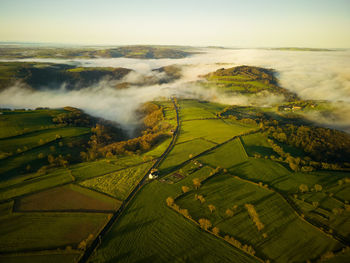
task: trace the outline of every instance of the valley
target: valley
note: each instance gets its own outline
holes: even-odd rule
[[[2,135],[1,145],[10,140],[23,140],[27,142],[26,148],[0,160],[9,163],[9,157],[14,168],[1,171],[0,193],[2,212],[1,223],[3,231],[14,230],[2,234],[1,259],[10,262],[22,261],[25,255],[27,263],[54,257],[71,263],[80,258],[80,262],[132,261],[149,260],[162,262],[172,259],[191,261],[197,260],[230,262],[234,258],[236,262],[288,262],[293,256],[295,261],[318,260],[325,258],[340,259],[348,253],[349,235],[347,225],[349,221],[348,168],[341,168],[337,171],[317,168],[313,171],[292,170],[282,156],[275,152],[274,145],[279,144],[290,156],[303,160],[303,152],[291,146],[283,145],[270,136],[266,129],[257,123],[240,120],[241,110],[226,113],[236,118],[224,118],[219,113],[228,106],[197,100],[175,99],[172,101],[154,101],[162,109],[163,121],[171,124],[174,131],[172,137],[159,142],[149,150],[131,154],[113,154],[107,157],[60,167],[48,167],[44,173],[30,171],[45,162],[45,158],[36,160],[38,153],[49,154],[53,145],[61,154],[75,156],[76,147],[69,148],[69,144],[84,139],[77,128],[69,134],[70,125],[57,129],[49,119],[63,110],[45,110],[10,112],[14,116],[23,114],[34,119],[31,126],[9,120],[5,111],[0,117],[3,125],[5,120],[20,134],[13,137],[6,133]],[[36,140],[50,134],[51,130],[62,136],[35,147]],[[248,203],[252,205],[262,227],[256,227],[246,208]],[[148,172],[157,166],[160,174],[159,179],[149,181]],[[35,225],[25,223],[34,221],[40,224],[41,232],[33,232]],[[200,226],[200,218],[210,221],[209,227]],[[68,195],[77,200],[75,204],[67,201]],[[69,229],[73,228],[75,233],[68,238]],[[82,220],[84,224],[78,229],[76,224]],[[167,204],[168,198],[172,198],[173,203]],[[312,241],[305,239],[305,232]],[[195,247],[192,240],[196,240]]]

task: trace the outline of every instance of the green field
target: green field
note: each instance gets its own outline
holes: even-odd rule
[[[88,246],[119,208],[121,212],[101,240],[88,262],[261,262],[266,259],[272,262],[318,262],[327,252],[337,254],[330,262],[346,262],[348,251],[338,253],[350,243],[350,173],[346,171],[317,170],[310,172],[294,172],[285,160],[272,157],[277,156],[268,140],[266,129],[262,125],[248,124],[241,119],[275,115],[274,108],[235,107],[202,101],[178,100],[180,128],[175,137],[170,136],[176,129],[177,121],[173,101],[167,100],[153,102],[162,107],[164,120],[172,125],[168,130],[169,137],[153,146],[149,151],[126,155],[117,154],[82,162],[79,156],[91,134],[89,128],[72,126],[58,127],[52,123],[52,115],[59,114],[62,110],[10,111],[0,115],[1,132],[0,141],[1,152],[13,152],[12,156],[3,156],[0,162],[0,254],[0,262],[76,262],[86,248],[77,248],[87,240]],[[240,88],[258,89],[263,88],[258,80],[251,77],[248,73],[231,76],[212,76],[212,81],[235,84],[244,83]],[[37,169],[48,164],[48,154],[71,156],[73,161],[66,167],[49,167],[46,173],[38,174]],[[130,194],[161,155],[162,159],[157,167],[161,175],[155,180],[147,180],[129,201]],[[225,235],[231,236],[243,244],[251,246],[256,252],[255,257],[224,240]],[[168,206],[165,200],[172,196],[181,209],[186,209],[196,222],[185,217]],[[196,223],[201,218],[209,219],[213,226],[219,228],[219,236],[204,230]],[[297,157],[306,158],[305,153],[295,147],[279,144],[285,152]],[[193,179],[199,179],[201,186],[195,189]],[[208,205],[214,205],[214,210],[210,211]],[[226,213],[227,209],[232,210],[232,215]],[[202,204],[196,197],[202,196]],[[169,152],[163,156],[169,145]],[[226,117],[233,115],[238,119]],[[38,145],[40,138],[44,143]],[[56,139],[56,134],[63,137]]]
[[[0,255],[0,262],[13,263],[45,263],[49,262],[51,263],[72,262],[77,262],[78,258],[80,257],[80,253],[78,252],[70,252],[68,251],[60,252],[61,251],[53,253],[48,253],[42,252],[35,254],[24,254],[4,255]]]
[[[191,180],[197,175],[190,175],[174,185],[162,183],[155,181],[145,186],[138,194],[118,220],[106,237],[104,241],[96,252],[91,258],[90,262],[233,262],[257,262],[256,260],[229,245],[225,242],[205,232],[166,206],[165,199],[169,196],[177,196],[181,191],[181,185],[191,184]]]
[[[276,155],[276,154],[272,149],[271,145],[267,142],[267,140],[266,136],[265,136],[260,133],[256,133],[258,134],[252,134],[245,136],[242,137],[242,142],[247,152],[247,153],[250,157],[254,157],[255,154],[259,154],[262,156],[267,156]]]
[[[223,145],[217,149],[206,154],[197,159],[205,164],[209,165],[213,167],[230,168],[240,163],[247,161],[248,157],[243,147],[240,139],[236,139]]]
[[[56,170],[46,176],[42,177],[36,177],[32,179],[28,180],[6,187],[0,189],[0,200],[5,200],[34,192],[43,190],[47,188],[69,183],[73,181],[73,178],[70,173],[67,169],[59,169],[61,170]]]
[[[238,123],[239,122],[233,123],[227,123],[221,119],[213,120],[196,120],[183,122],[181,125],[181,129],[179,138],[177,143],[184,142],[192,140],[196,138],[200,138],[216,143],[221,143],[235,136],[249,131],[250,130],[254,129],[254,127]]]
[[[70,211],[74,210],[79,211],[110,211],[117,210],[121,204],[121,202],[110,197],[73,184],[69,184],[61,187],[53,188],[21,198],[15,201],[15,207],[16,211]]]
[[[24,250],[43,250],[53,248],[71,246],[75,247],[83,240],[87,238],[89,234],[96,235],[108,220],[109,216],[108,214],[96,213],[41,213],[16,213],[9,215],[0,217],[0,222],[1,226],[0,233],[0,252],[12,252]]]
[[[168,156],[161,164],[159,168],[162,173],[165,174],[170,171],[174,169],[179,165],[188,160],[190,155],[195,156],[200,153],[214,146],[215,146],[215,144],[199,138],[200,139],[195,139],[187,142],[176,144]]]
[[[0,138],[12,137],[13,136],[29,132],[48,128],[54,126],[54,124],[52,121],[52,116],[64,112],[63,110],[53,110],[48,110],[24,111],[1,111],[3,112],[0,116]]]
[[[70,167],[72,171],[72,175],[76,178],[77,181],[82,181],[91,178],[107,174],[131,166],[138,165],[144,162],[142,158],[137,155],[132,156],[122,156],[118,158],[102,159],[90,162],[86,162],[75,165]]]
[[[48,155],[56,156],[61,155],[72,162],[76,162],[80,160],[79,154],[82,149],[82,145],[88,141],[91,132],[89,127],[66,126],[54,124],[52,120],[56,115],[66,112],[65,110],[45,109],[39,110],[3,111],[0,117],[0,182],[19,177],[24,174],[33,173],[43,166],[48,164]]]
[[[153,164],[153,162],[148,162],[131,168],[127,168],[118,172],[111,173],[101,176],[83,181],[80,183],[81,185],[98,191],[103,192],[115,197],[120,200],[124,200],[128,196],[132,190],[140,181],[145,175],[148,170]]]
[[[206,102],[202,101],[194,100],[181,100],[179,103],[181,111],[180,112],[180,118],[183,122],[184,121],[195,119],[216,118],[217,118],[216,113],[220,111],[224,108],[224,105],[220,104]]]
[[[51,155],[56,156],[61,155],[65,157],[68,155],[73,156],[73,162],[76,162],[80,160],[79,153],[84,149],[81,148],[82,144],[87,142],[89,137],[88,134],[84,134],[81,136],[76,136],[68,137],[58,140],[53,141],[26,151],[24,152],[18,153],[7,158],[0,160],[0,181],[7,180],[18,176],[26,173],[36,171],[43,166],[49,164],[48,161],[47,156],[51,154]],[[30,165],[30,169],[29,171],[26,169],[27,165]]]
[[[34,132],[20,136],[13,137],[6,139],[0,139],[0,146],[2,151],[14,153],[19,149],[23,152],[24,151],[42,145],[42,144],[54,141],[58,138],[63,138],[67,137],[78,136],[90,133],[90,129],[83,127],[68,127],[64,128],[56,128]],[[42,140],[42,142],[39,141]]]
[[[243,242],[251,245],[257,250],[257,254],[262,258],[272,259],[277,262],[300,262],[319,257],[328,250],[330,250],[340,247],[339,243],[333,240],[312,226],[305,222],[295,214],[292,208],[278,195],[270,191],[253,184],[237,179],[227,174],[225,175],[218,175],[206,181],[198,191],[193,191],[177,200],[176,202],[182,208],[188,209],[191,216],[196,220],[200,218],[207,218],[211,221],[213,225],[219,228],[223,235],[228,234]],[[261,221],[264,225],[264,229],[259,232],[243,206],[248,203],[254,205]],[[202,204],[194,198],[195,194],[203,195],[206,201]],[[224,212],[229,208],[233,210],[235,215],[228,217]],[[208,208],[208,204],[212,204],[217,208],[212,214]],[[267,233],[267,237],[263,237],[263,233]],[[237,209],[231,208],[237,204]],[[304,232],[308,233],[306,238]]]

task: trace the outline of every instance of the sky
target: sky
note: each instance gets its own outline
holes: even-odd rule
[[[69,0],[0,0],[0,41],[34,42],[97,45],[150,44],[210,46],[249,47],[303,47],[326,48],[350,48],[350,0],[210,0]]]

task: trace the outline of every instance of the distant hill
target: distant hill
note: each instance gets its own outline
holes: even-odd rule
[[[283,47],[281,48],[272,48],[272,50],[290,51],[333,51],[335,50],[320,48],[306,48],[290,47]]]
[[[203,76],[206,80],[206,82],[202,82],[204,86],[214,86],[220,90],[226,93],[241,93],[246,95],[258,93],[263,92],[267,92],[278,95],[283,94],[289,102],[297,99],[297,95],[279,86],[277,78],[274,75],[274,71],[271,69],[267,69],[259,67],[249,66],[241,66],[230,68],[222,68]]]
[[[70,48],[58,47],[33,47],[11,46],[0,46],[0,58],[5,59],[9,59],[40,58],[59,58],[63,59],[86,58],[115,58],[122,57],[144,59],[153,59],[170,58],[174,59],[187,57],[194,53],[186,51],[179,47],[155,46],[143,46],[129,46],[106,48],[89,48],[85,47],[83,48],[79,47],[75,48],[69,47]]]
[[[122,68],[98,67],[75,67],[70,65],[64,64],[41,63],[31,62],[0,62],[0,89],[3,89],[19,81],[29,85],[33,88],[49,87],[60,85],[64,83],[66,84],[68,89],[73,89],[79,86],[82,87],[94,84],[101,80],[102,78],[107,77],[114,79],[121,79],[131,71],[130,69]]]

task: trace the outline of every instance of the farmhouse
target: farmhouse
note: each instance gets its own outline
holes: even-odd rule
[[[150,178],[148,179],[154,179],[158,178],[159,174],[158,170],[154,169],[156,170],[151,170],[151,171],[148,177]]]

